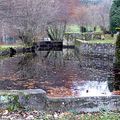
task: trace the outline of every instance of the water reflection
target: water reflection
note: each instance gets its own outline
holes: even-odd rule
[[[74,48],[76,49],[65,49],[62,51],[40,51],[35,53],[38,55],[34,56],[33,54],[27,54],[18,56],[4,60],[5,61],[1,60],[0,73],[0,88],[3,89],[21,89],[36,88],[40,88],[46,90],[48,96],[57,97],[78,96],[98,96],[111,95],[110,88],[110,82],[110,78],[112,82],[114,78],[114,75],[112,71],[113,65],[113,61],[110,59],[100,58],[86,57],[82,55],[81,54],[78,48]]]
[[[98,81],[91,81],[93,82],[89,81],[85,81],[81,83],[75,83],[77,82],[73,83],[73,88],[72,88],[75,95],[76,96],[83,96],[81,97],[88,96],[106,96],[107,94],[107,96],[111,95],[111,91],[110,93],[108,86],[108,82],[106,81],[100,81],[102,82]]]

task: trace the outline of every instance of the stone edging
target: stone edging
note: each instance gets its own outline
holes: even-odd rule
[[[46,92],[44,90],[38,89],[31,89],[29,90],[0,90],[0,107],[5,108],[6,108],[8,104],[9,106],[9,102],[3,102],[2,100],[3,98],[1,97],[8,95],[12,96],[17,95],[19,96],[19,102],[24,106],[30,109],[42,110],[51,111],[62,111],[75,110],[75,111],[80,113],[81,112],[94,112],[102,110],[100,109],[111,110],[120,110],[120,96],[115,95],[113,96],[108,96],[90,97],[74,97],[58,98],[54,98],[46,96]],[[27,95],[27,100],[26,98]],[[29,100],[28,98],[29,96]]]
[[[52,108],[54,111],[58,109],[55,108],[63,109],[65,111],[69,110],[73,110],[73,108],[76,112],[80,113],[81,112],[97,112],[104,109],[105,110],[111,111],[116,110],[120,110],[120,96],[100,96],[98,97],[84,97],[68,98],[61,98],[63,99],[55,98],[57,99],[53,98],[49,98],[49,107],[48,107],[49,109],[51,105],[52,107]]]
[[[44,90],[40,89],[30,89],[26,90],[0,90],[0,107],[2,108],[6,108],[10,105],[8,104],[17,104],[13,102],[14,100],[14,96],[19,96],[18,99],[17,103],[18,101],[22,107],[23,106],[28,109],[32,110],[33,109],[40,110],[44,109],[45,105],[46,101],[45,103],[46,92]]]

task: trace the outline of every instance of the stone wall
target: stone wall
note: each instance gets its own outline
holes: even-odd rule
[[[45,102],[46,92],[44,90],[40,89],[30,89],[26,90],[0,90],[0,108],[5,109],[11,107],[18,107],[19,110],[19,108],[18,104],[20,104],[20,106],[26,109],[31,110],[35,109],[36,110],[43,110],[45,107]],[[15,97],[18,96],[18,98]]]
[[[47,110],[48,111],[65,111],[63,112],[67,111],[71,111],[79,113],[84,112],[95,112],[103,110],[108,111],[113,110],[111,111],[116,110],[120,110],[120,96],[105,96],[93,97],[89,96],[91,97],[84,97],[74,98],[76,97],[72,98],[61,98],[63,99],[55,98],[48,98],[47,105],[48,103]]]
[[[10,97],[8,98],[7,96],[13,96],[18,95],[19,97],[18,102],[27,109],[32,110],[39,110],[52,111],[56,112],[56,111],[60,112],[64,111],[73,110],[77,112],[94,112],[98,111],[103,110],[103,109],[108,111],[109,110],[120,110],[120,96],[100,96],[96,97],[92,96],[86,97],[74,97],[58,98],[54,98],[48,97],[46,96],[46,92],[40,89],[30,89],[28,90],[1,90],[0,93],[0,108],[8,108],[9,105],[13,102],[12,99],[10,101]],[[12,103],[15,104],[17,103]]]
[[[111,44],[96,44],[82,43],[79,48],[81,54],[86,55],[102,56],[104,57],[111,56],[113,57],[115,54],[115,45]]]

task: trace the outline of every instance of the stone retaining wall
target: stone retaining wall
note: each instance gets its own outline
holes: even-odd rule
[[[57,98],[56,99],[54,98],[49,98],[48,100],[48,104],[47,111],[61,111],[59,112],[63,111],[63,112],[67,111],[71,111],[79,113],[88,112],[97,112],[102,110],[109,111],[120,110],[120,96],[100,96],[98,97],[87,97],[71,98],[65,98],[61,99]]]
[[[43,110],[45,107],[45,102],[46,92],[44,90],[40,89],[31,89],[27,90],[0,90],[0,108],[4,108],[3,109],[10,107],[10,105],[13,106],[18,104],[16,103],[18,103],[23,107],[30,110],[35,110],[33,109],[39,110]],[[18,96],[18,100],[17,102],[16,97],[14,101],[14,98],[15,96]]]
[[[115,45],[111,44],[96,44],[82,43],[79,48],[79,49],[81,53],[81,54],[86,55],[102,56],[106,57],[109,56],[114,56],[115,54]]]
[[[25,107],[30,110],[41,110],[57,112],[70,111],[75,111],[80,113],[81,112],[94,112],[99,111],[104,109],[105,110],[120,110],[120,96],[109,96],[89,97],[76,97],[58,98],[51,98],[47,96],[46,97],[46,92],[40,89],[31,89],[27,90],[1,90],[0,93],[0,107],[2,108],[6,108],[11,104],[12,100],[9,99],[11,98],[7,99],[7,96],[13,96],[18,95],[19,97],[19,103]]]

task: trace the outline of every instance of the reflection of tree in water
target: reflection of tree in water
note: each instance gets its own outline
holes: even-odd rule
[[[54,69],[55,71],[55,68],[58,69],[62,68],[64,64],[63,59],[63,52],[61,51],[38,51],[36,56],[35,56],[32,54],[25,54],[23,58],[22,56],[22,58],[18,64],[18,70],[17,74],[18,73],[20,78],[27,78],[25,79],[31,78],[29,79],[34,78],[41,78],[39,77],[43,76],[47,77],[48,72],[53,72],[50,70]]]
[[[63,66],[64,62],[63,64],[63,52],[61,51],[50,51],[47,57],[46,56],[46,61],[49,65],[54,67],[57,68],[61,66]]]
[[[33,78],[33,77],[35,73],[34,59],[35,58],[33,54],[25,54],[24,58],[23,56],[22,58],[18,64],[18,68],[16,69],[18,69],[18,73],[20,78]]]
[[[47,57],[46,59],[49,64],[55,68],[63,68],[63,70],[66,64],[66,62],[70,61],[72,63],[76,62],[75,61],[76,56],[75,53],[75,49],[63,49],[63,51],[51,51]]]
[[[65,48],[64,53],[63,55],[65,60],[72,60],[70,61],[75,60],[75,54],[74,53],[75,49],[66,49]]]

